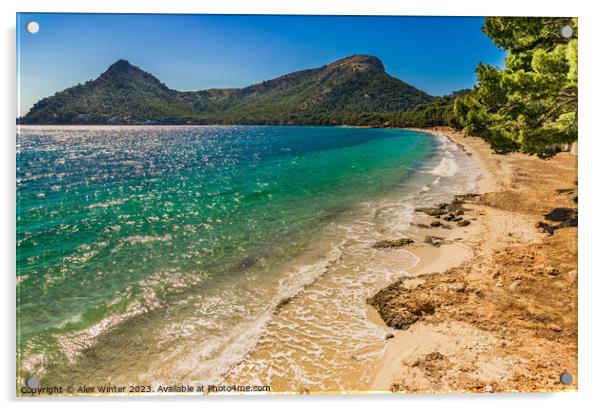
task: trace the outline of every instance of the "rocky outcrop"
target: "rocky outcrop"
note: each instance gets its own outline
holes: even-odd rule
[[[556,230],[569,227],[578,227],[578,212],[576,208],[556,208],[543,216],[546,220],[559,223],[555,224],[551,224],[541,221],[537,222],[535,226],[540,232],[545,233],[552,236]]]
[[[448,242],[444,238],[436,236],[428,235],[427,235],[424,240],[424,244],[425,243],[432,246],[438,247]]]
[[[378,249],[397,248],[406,246],[415,242],[410,238],[398,238],[400,239],[392,240],[385,240],[379,241],[373,244],[372,247]]]
[[[467,284],[462,281],[456,281],[454,277],[447,281],[439,281],[432,277],[427,279],[417,286],[410,285],[406,286],[406,279],[402,279],[377,293],[367,301],[375,307],[387,325],[397,329],[405,329],[422,318],[434,314],[443,301],[447,303],[453,299],[465,294]]]

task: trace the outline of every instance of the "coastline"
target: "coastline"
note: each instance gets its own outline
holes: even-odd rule
[[[482,139],[466,137],[448,128],[412,129],[428,133],[443,142],[440,156],[417,172],[412,201],[400,204],[398,196],[363,204],[366,212],[362,219],[353,218],[353,233],[339,223],[323,242],[315,241],[316,248],[295,260],[287,277],[277,285],[286,291],[284,298],[249,331],[242,329],[223,356],[244,358],[225,365],[215,374],[229,383],[270,382],[274,392],[371,392],[528,391],[574,389],[577,385],[559,386],[558,377],[560,367],[576,376],[576,228],[557,229],[552,237],[536,227],[553,208],[575,208],[576,157],[566,153],[546,162],[526,155],[497,156]],[[378,249],[375,239],[393,240],[406,235],[416,241],[400,249]],[[436,206],[442,200],[451,201],[438,216],[418,211],[417,206]],[[405,310],[418,306],[416,320],[407,321]],[[445,162],[453,154],[463,159],[450,168]],[[194,341],[187,363],[200,353]],[[174,376],[168,368],[155,370],[164,378]],[[429,175],[429,184],[422,186],[420,175]],[[437,238],[438,244],[423,242],[428,236]],[[330,239],[342,237],[346,240],[330,244]],[[394,328],[402,321],[404,328]]]
[[[477,183],[477,196],[459,200],[470,225],[450,229],[430,228],[427,222],[417,229],[417,236],[436,235],[446,241],[440,248],[411,243],[406,250],[421,258],[418,264],[408,271],[409,275],[381,290],[368,301],[373,305],[371,318],[390,332],[379,369],[369,390],[376,392],[418,392],[422,393],[460,391],[483,392],[506,391],[544,391],[577,390],[577,315],[576,226],[553,230],[554,235],[543,234],[541,224],[552,224],[543,215],[555,209],[576,208],[576,157],[566,152],[547,161],[521,154],[506,156],[494,155],[485,141],[463,135],[448,127],[415,130],[449,138],[474,159],[481,173]],[[569,370],[575,381],[567,386],[560,384],[559,374]]]

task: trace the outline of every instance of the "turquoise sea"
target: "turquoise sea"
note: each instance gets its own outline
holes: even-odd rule
[[[318,262],[346,249],[340,246],[355,229],[369,225],[375,239],[397,223],[409,224],[412,205],[432,202],[440,196],[467,189],[473,178],[466,155],[426,133],[405,130],[332,127],[242,126],[157,127],[22,127],[17,135],[17,317],[18,377],[37,376],[43,383],[106,382],[170,383],[217,380],[244,357],[260,339],[279,304],[304,289],[329,266]],[[321,270],[305,275],[317,262]],[[380,214],[373,210],[387,203]]]

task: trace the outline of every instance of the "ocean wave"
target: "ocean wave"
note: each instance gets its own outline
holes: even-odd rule
[[[458,172],[458,165],[454,158],[450,158],[446,156],[441,159],[441,160],[437,166],[433,168],[431,172],[432,174],[444,177],[450,177],[456,175]]]
[[[198,375],[191,379],[189,383],[222,383],[225,379],[254,349],[259,344],[274,316],[279,310],[283,306],[309,286],[328,270],[329,266],[340,258],[342,254],[339,244],[331,247],[327,253],[313,262],[301,265],[287,273],[284,278],[278,280],[275,292],[271,297],[269,302],[265,303],[262,312],[251,320],[239,324],[223,337],[212,336],[205,337],[201,345],[195,344],[195,349],[178,360],[178,365],[172,370],[177,373]],[[166,332],[164,336],[165,340],[173,340],[175,335],[182,336],[182,326],[186,326],[187,337],[192,337],[199,331],[194,328],[200,326],[206,329],[221,327],[220,318],[224,315],[228,316],[248,314],[240,311],[244,307],[232,305],[232,300],[227,296],[223,294],[218,297],[204,299],[197,308],[197,312],[204,312],[194,323],[184,324],[172,324],[173,329]],[[155,376],[155,383],[159,382]]]
[[[126,320],[149,312],[161,306],[161,303],[155,292],[150,289],[145,289],[142,294],[142,298],[135,300],[127,306],[125,311],[105,317],[97,323],[84,329],[60,335],[56,338],[58,346],[69,362],[73,364],[80,355],[82,351],[93,346],[98,338],[111,330],[121,323]]]

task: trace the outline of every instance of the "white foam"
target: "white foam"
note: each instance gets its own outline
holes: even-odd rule
[[[432,174],[444,177],[450,177],[456,175],[458,172],[458,165],[455,159],[446,156],[441,159],[441,161],[431,172]]]

